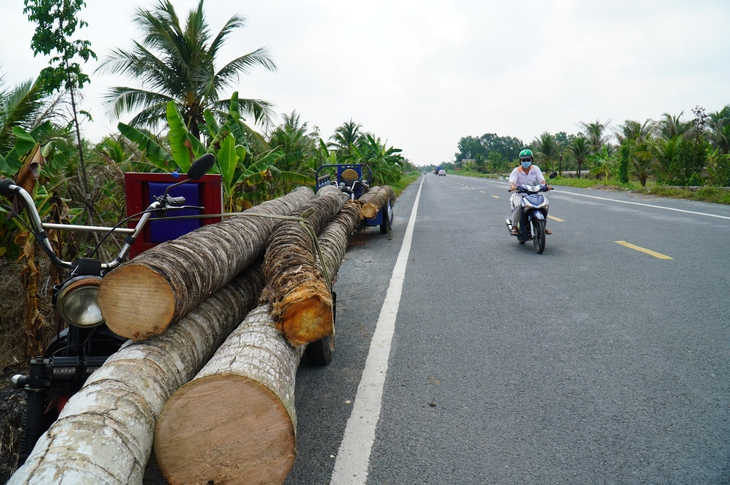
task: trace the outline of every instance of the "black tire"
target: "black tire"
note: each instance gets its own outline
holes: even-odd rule
[[[334,336],[329,336],[309,344],[308,345],[305,350],[305,354],[310,364],[320,367],[328,365],[332,360],[334,352]]]
[[[317,341],[308,344],[305,350],[305,354],[311,365],[322,367],[328,365],[332,360],[335,348],[334,335],[331,335]],[[332,294],[333,308],[333,323],[336,323],[336,294],[333,290]]]
[[[536,219],[532,221],[533,236],[532,236],[535,249],[538,254],[542,254],[545,248],[546,237],[545,228],[545,221],[543,220]]]
[[[383,224],[380,225],[380,234],[388,234],[389,230],[392,229],[392,220],[389,216],[390,208],[390,202],[388,202],[383,210]]]

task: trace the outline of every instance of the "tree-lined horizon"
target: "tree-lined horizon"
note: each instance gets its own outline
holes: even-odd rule
[[[442,164],[452,168],[461,168],[483,173],[502,173],[510,171],[515,165],[519,151],[528,147],[535,153],[536,161],[544,171],[568,172],[577,177],[585,176],[586,171],[592,176],[605,179],[615,178],[621,183],[627,183],[631,177],[644,187],[649,179],[663,185],[684,186],[730,186],[730,103],[718,111],[707,114],[704,108],[697,106],[693,111],[693,119],[685,119],[683,112],[677,115],[665,113],[657,120],[649,119],[643,121],[629,120],[614,126],[610,120],[604,121],[580,122],[576,125],[582,128],[574,134],[543,132],[528,143],[513,137],[487,133],[479,137],[467,136],[460,138],[453,162]]]

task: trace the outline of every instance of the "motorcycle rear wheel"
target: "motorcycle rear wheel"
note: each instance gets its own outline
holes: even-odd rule
[[[533,242],[535,249],[538,254],[542,254],[545,248],[546,237],[545,228],[545,221],[543,220],[536,219],[532,221],[532,228],[533,232],[532,236]]]

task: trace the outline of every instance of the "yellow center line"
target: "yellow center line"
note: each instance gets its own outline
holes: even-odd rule
[[[552,216],[548,215],[548,218],[554,220],[558,222],[565,222],[565,220]]]
[[[491,196],[494,198],[498,199],[501,197],[494,195]]]
[[[632,244],[625,241],[615,241],[616,243],[631,249],[633,249],[655,257],[659,259],[672,260],[673,258],[660,253],[649,250]]]

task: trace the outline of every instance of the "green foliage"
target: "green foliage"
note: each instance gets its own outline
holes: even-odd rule
[[[152,165],[161,171],[172,172],[175,168],[172,155],[153,138],[149,133],[130,126],[120,122],[117,126],[120,131],[121,135],[136,144],[139,149],[141,150]]]
[[[337,127],[330,139],[329,148],[333,148],[337,152],[338,156],[342,156],[346,157],[350,156],[353,147],[363,135],[361,131],[362,125],[355,123],[352,119]]]
[[[22,166],[25,161],[21,158],[31,151],[36,144],[36,142],[33,136],[20,127],[16,126],[12,130],[15,142],[12,148],[4,157],[0,155],[0,175],[7,177],[13,177]]]
[[[10,153],[15,143],[14,128],[19,127],[27,131],[31,131],[45,122],[44,116],[46,95],[41,88],[39,82],[25,81],[9,91],[0,91],[0,155]]]
[[[581,170],[583,165],[591,154],[591,149],[586,138],[582,136],[578,136],[573,139],[567,148],[569,153],[577,166],[577,177],[580,178],[581,174]]]
[[[606,182],[613,173],[616,162],[614,155],[610,153],[607,146],[603,146],[597,154],[586,157],[594,166],[590,169],[590,174],[596,177],[602,177]]]
[[[184,25],[180,25],[180,18],[169,0],[160,0],[152,10],[138,9],[134,21],[142,31],[142,42],[135,42],[131,50],[114,49],[110,58],[101,64],[99,71],[130,75],[141,87],[114,87],[106,94],[106,102],[116,116],[137,111],[129,126],[153,128],[165,121],[168,102],[173,101],[177,104],[186,126],[192,136],[200,138],[200,124],[207,123],[203,113],[207,110],[223,118],[222,110],[229,109],[229,100],[220,99],[220,89],[236,85],[239,74],[247,74],[252,67],[261,66],[273,72],[277,69],[263,47],[239,57],[221,67],[216,65],[217,58],[226,40],[234,30],[244,26],[244,18],[238,15],[232,16],[216,36],[212,36],[204,14],[202,0],[189,12]],[[241,109],[252,116],[256,122],[270,122],[270,106],[268,102],[250,99],[239,100]]]
[[[459,162],[466,159],[473,159],[480,163],[484,160],[488,161],[484,169],[497,171],[507,167],[510,160],[515,160],[518,156],[520,150],[524,147],[524,143],[520,140],[516,138],[507,136],[499,136],[493,133],[487,133],[478,138],[470,136],[461,138],[457,146],[459,151],[455,154],[455,159]]]
[[[619,164],[618,177],[620,182],[624,184],[629,182],[629,178],[628,170],[629,168],[630,152],[630,148],[628,143],[621,145]]]
[[[563,147],[558,143],[553,135],[547,132],[544,132],[537,138],[533,142],[532,146],[539,164],[540,164],[543,171],[549,172],[554,170],[556,162],[559,160],[562,153]]]
[[[40,75],[45,90],[52,92],[62,88],[66,90],[81,89],[89,81],[89,77],[81,71],[81,66],[73,59],[78,58],[86,62],[91,58],[97,59],[96,55],[90,48],[90,42],[83,40],[70,40],[76,29],[87,26],[86,22],[78,19],[78,12],[86,5],[84,0],[24,0],[24,13],[28,14],[28,20],[38,24],[32,39],[31,44],[34,54],[53,55],[50,61],[52,65],[44,69]]]
[[[720,148],[716,148],[712,153],[708,154],[706,170],[707,168],[708,178],[707,183],[711,186],[725,187],[730,186],[730,155],[721,153]]]
[[[388,147],[378,139],[368,134],[360,139],[358,146],[354,151],[357,155],[359,159],[356,163],[364,163],[368,165],[373,173],[373,185],[391,185],[397,182],[400,178],[402,173],[403,159],[400,154],[403,150],[392,147]]]
[[[678,185],[682,186],[689,185],[701,185],[700,174],[704,167],[706,162],[706,152],[709,147],[708,143],[702,140],[697,140],[693,141],[685,139],[681,139],[678,146],[676,155],[671,161],[669,165],[668,182],[672,185]]]

